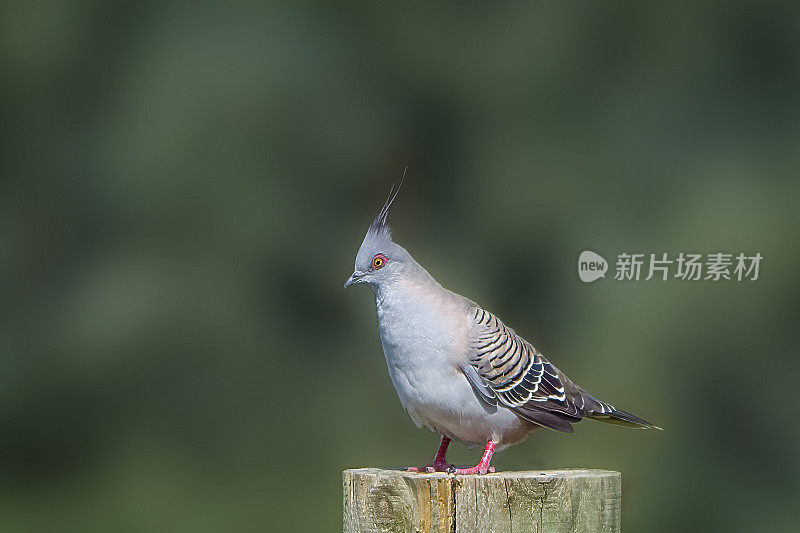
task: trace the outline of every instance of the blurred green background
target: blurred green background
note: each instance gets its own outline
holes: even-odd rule
[[[800,463],[796,401],[798,378],[800,134],[800,10],[788,3],[501,3],[468,5],[347,2],[240,5],[3,1],[0,19],[0,170],[0,310],[0,531],[335,531],[341,527],[340,471],[346,467],[420,465],[433,457],[438,437],[413,425],[396,399],[379,345],[373,298],[368,288],[341,290],[365,230],[405,164],[409,174],[391,216],[396,238],[443,284],[493,310],[593,394],[664,426],[664,433],[632,431],[593,422],[579,424],[573,436],[544,431],[495,458],[498,469],[593,467],[623,471],[626,531],[788,531],[797,528]],[[759,252],[765,257],[757,282],[579,282],[575,259],[586,248],[613,259],[619,252]],[[453,445],[451,460],[475,463],[480,452]]]

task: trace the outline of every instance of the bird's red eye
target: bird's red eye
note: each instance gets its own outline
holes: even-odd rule
[[[373,257],[371,267],[373,270],[377,270],[386,265],[387,259],[383,254],[377,254]]]

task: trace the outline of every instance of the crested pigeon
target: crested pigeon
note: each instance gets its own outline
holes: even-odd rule
[[[586,418],[637,428],[661,429],[647,421],[599,400],[574,383],[528,342],[493,314],[472,301],[444,288],[402,247],[393,240],[387,221],[388,212],[400,188],[393,185],[386,202],[371,224],[355,258],[355,270],[344,285],[367,284],[375,294],[380,337],[390,377],[405,410],[418,426],[425,426],[441,435],[441,443],[433,462],[425,467],[411,467],[411,471],[444,471],[459,474],[484,474],[495,470],[489,465],[494,452],[523,441],[535,428],[544,427],[572,433],[574,423]],[[485,452],[475,467],[457,468],[447,463],[446,452],[451,439],[457,439],[469,447],[485,446]]]

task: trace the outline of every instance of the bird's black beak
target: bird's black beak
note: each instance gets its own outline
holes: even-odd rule
[[[358,283],[359,283],[365,274],[365,273],[359,271],[355,271],[346,281],[344,285],[344,288],[346,288],[353,284]]]

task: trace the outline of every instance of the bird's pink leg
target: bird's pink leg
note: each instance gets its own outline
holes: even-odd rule
[[[450,471],[457,474],[485,474],[488,472],[494,472],[494,468],[490,466],[490,464],[496,445],[496,443],[491,440],[489,440],[486,445],[485,452],[477,465],[470,468],[459,468],[451,469]]]
[[[417,467],[410,467],[406,470],[414,472],[445,472],[452,468],[452,465],[448,464],[446,460],[446,453],[450,442],[449,438],[443,435],[441,441],[441,443],[433,462],[426,466],[421,468]]]

